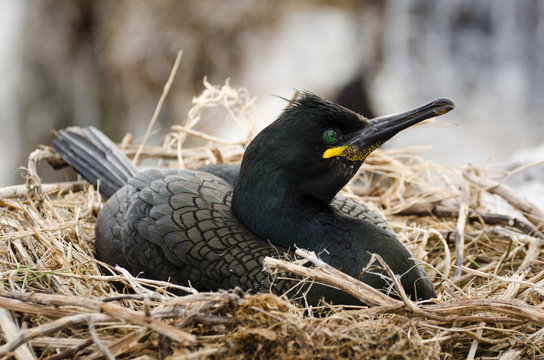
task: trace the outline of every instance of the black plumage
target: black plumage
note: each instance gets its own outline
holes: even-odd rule
[[[324,260],[352,276],[359,277],[373,253],[379,253],[400,278],[406,292],[414,299],[427,299],[435,296],[432,284],[425,273],[383,218],[362,205],[336,194],[356,172],[368,154],[400,130],[430,117],[443,114],[454,107],[450,100],[440,99],[410,112],[385,118],[369,120],[340,106],[308,93],[303,93],[274,122],[257,135],[247,148],[241,165],[212,165],[196,170],[151,169],[140,171],[102,134],[94,128],[70,128],[59,131],[52,145],[73,168],[98,187],[107,201],[97,218],[95,248],[99,259],[113,265],[118,264],[135,274],[192,286],[201,290],[229,289],[238,286],[245,290],[282,293],[294,285],[292,281],[278,280],[272,285],[269,275],[261,269],[264,256],[279,256],[296,246],[320,253]],[[337,290],[315,285],[308,294],[309,303],[316,303],[321,296],[336,303],[356,303],[352,297]],[[391,290],[382,272],[364,272],[362,280],[386,293]]]

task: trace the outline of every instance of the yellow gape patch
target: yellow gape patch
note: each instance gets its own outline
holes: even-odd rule
[[[376,143],[364,148],[360,150],[353,146],[346,145],[338,147],[330,148],[325,151],[322,156],[324,158],[329,158],[337,156],[342,156],[346,157],[349,161],[361,161],[365,160],[368,155],[375,150],[384,143],[384,141],[380,141]]]
[[[347,146],[342,146],[340,147],[336,147],[327,149],[323,154],[322,157],[325,158],[330,158],[336,156],[342,156],[342,153],[349,147]]]

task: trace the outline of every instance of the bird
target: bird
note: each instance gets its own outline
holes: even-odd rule
[[[456,106],[449,98],[440,98],[407,112],[368,120],[363,116],[307,91],[299,91],[277,119],[258,133],[246,148],[241,163],[208,165],[195,170],[159,168],[139,169],[123,154],[111,140],[94,127],[72,127],[56,131],[52,146],[67,163],[98,189],[106,200],[97,217],[95,232],[96,257],[107,264],[123,266],[133,274],[193,287],[202,291],[214,291],[238,287],[245,291],[283,294],[292,290],[296,281],[281,277],[273,278],[263,270],[263,259],[267,256],[278,257],[291,255],[295,247],[317,252],[323,261],[393,297],[398,297],[384,269],[366,269],[373,253],[380,255],[400,280],[407,295],[413,300],[427,300],[437,296],[433,285],[425,271],[383,218],[367,206],[337,194],[357,172],[368,155],[400,131],[429,118],[445,114]],[[303,291],[309,304],[317,304],[321,299],[337,304],[359,304],[358,300],[340,290],[323,285],[307,282]]]

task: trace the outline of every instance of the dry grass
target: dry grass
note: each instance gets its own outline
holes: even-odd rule
[[[0,316],[1,338],[0,353],[3,357],[55,359],[72,358],[265,359],[448,359],[483,358],[520,359],[544,357],[544,307],[544,267],[542,253],[542,216],[538,209],[501,185],[491,182],[483,170],[444,168],[414,155],[413,149],[377,151],[369,157],[358,175],[346,189],[346,195],[368,203],[384,214],[402,239],[419,259],[423,260],[438,292],[438,299],[429,305],[389,299],[328,267],[311,254],[300,252],[301,260],[294,262],[270,259],[266,264],[269,271],[290,271],[331,283],[357,296],[370,306],[346,309],[325,304],[316,309],[303,308],[273,294],[248,295],[238,292],[196,293],[180,297],[171,294],[172,284],[136,278],[119,268],[103,272],[93,256],[94,223],[101,204],[100,195],[82,182],[42,185],[33,170],[35,161],[56,158],[46,147],[33,154],[30,166],[28,189],[25,185],[0,189],[0,277]],[[230,119],[254,128],[253,101],[245,91],[228,86],[214,87],[208,84],[204,93],[197,99],[184,126],[176,126],[161,148],[137,147],[127,138],[123,143],[128,154],[139,152],[140,158],[160,158],[163,165],[195,167],[209,163],[240,161],[247,140],[224,141],[193,131],[203,110],[211,106],[222,106]],[[183,148],[186,136],[201,136],[210,142],[201,148]],[[497,214],[492,211],[497,198],[513,210],[508,214]],[[299,264],[311,260],[315,265],[308,275],[308,268]],[[126,286],[123,294],[113,285],[118,280]]]

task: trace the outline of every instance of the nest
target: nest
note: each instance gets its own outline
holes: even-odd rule
[[[224,292],[204,293],[186,287],[187,295],[178,297],[172,293],[182,287],[168,283],[140,278],[121,269],[101,264],[93,257],[94,223],[102,202],[98,192],[83,181],[43,185],[35,169],[37,161],[47,159],[53,164],[61,162],[50,148],[41,147],[30,156],[27,184],[0,189],[1,216],[0,353],[4,358],[32,359],[97,358],[180,359],[339,359],[460,359],[487,358],[520,359],[544,357],[544,310],[542,306],[544,270],[542,259],[542,230],[544,216],[540,210],[480,169],[456,169],[442,167],[415,155],[415,149],[377,150],[365,161],[359,173],[344,190],[344,195],[368,204],[383,214],[415,256],[422,261],[437,290],[438,299],[427,303],[415,303],[407,298],[399,282],[394,285],[402,300],[392,299],[324,264],[313,254],[298,249],[298,260],[266,259],[264,271],[296,274],[308,281],[320,281],[347,291],[360,299],[366,306],[348,308],[324,303],[312,309],[271,294],[246,294],[236,289]],[[128,136],[120,146],[132,157],[159,159],[162,166],[195,168],[206,164],[238,162],[255,129],[254,100],[242,89],[234,89],[227,84],[217,88],[205,82],[206,90],[194,102],[185,124],[174,126],[161,147],[138,146]],[[227,118],[250,129],[248,138],[238,141],[228,141],[193,130],[208,107],[224,108]],[[188,136],[203,138],[205,145],[189,148],[183,146]],[[116,281],[124,285],[124,291],[117,290]],[[505,210],[499,213],[497,203]]]

